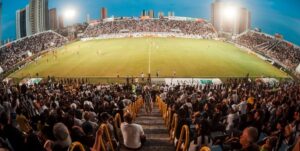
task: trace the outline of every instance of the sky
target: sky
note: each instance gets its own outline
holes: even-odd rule
[[[176,16],[183,16],[199,18],[210,20],[211,8],[211,4],[214,0],[49,0],[49,8],[57,8],[58,14],[62,14],[66,8],[71,8],[76,10],[76,19],[67,21],[67,24],[71,24],[77,22],[84,22],[87,14],[89,14],[92,19],[98,19],[100,16],[100,8],[105,6],[108,10],[108,16],[139,16],[144,8],[145,10],[154,9],[156,17],[158,11],[163,11],[166,15],[168,11],[174,11]],[[300,0],[222,0],[225,1],[229,1],[240,5],[249,9],[252,17],[252,28],[258,27],[264,32],[273,35],[278,32],[283,35],[285,39],[294,43],[300,46]],[[23,8],[28,4],[30,0],[3,0],[2,23],[2,39],[15,38],[15,18],[16,10]]]

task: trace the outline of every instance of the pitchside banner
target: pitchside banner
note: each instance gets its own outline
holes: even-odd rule
[[[18,84],[21,85],[25,84],[30,86],[31,85],[37,84],[41,82],[42,80],[42,78],[26,78],[24,79]]]
[[[203,85],[210,84],[217,85],[222,84],[222,81],[218,78],[165,78],[165,84],[172,85],[179,85],[177,84],[182,85]]]

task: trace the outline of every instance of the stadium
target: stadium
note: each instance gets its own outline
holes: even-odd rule
[[[39,76],[44,78],[50,76],[65,78],[106,78],[111,79],[119,77],[140,77],[142,72],[146,75],[168,78],[176,77],[183,78],[214,78],[243,77],[248,74],[252,77],[267,77],[288,78],[288,75],[274,67],[268,62],[259,58],[259,55],[236,44],[217,40],[217,33],[210,23],[203,21],[187,21],[163,20],[159,19],[147,20],[123,19],[111,22],[100,23],[88,26],[81,41],[63,45],[59,41],[60,47],[50,52],[46,53],[28,65],[9,76],[13,78],[22,78]],[[121,52],[126,50],[126,55]],[[186,26],[191,28],[185,30]],[[150,28],[155,26],[156,29]]]
[[[274,151],[299,150],[300,136],[300,109],[299,105],[300,93],[300,47],[285,39],[279,34],[271,35],[251,26],[250,12],[247,8],[216,0],[211,5],[211,20],[186,16],[175,16],[173,11],[166,16],[161,13],[155,18],[153,10],[143,10],[140,17],[107,17],[107,8],[101,8],[101,18],[93,21],[88,18],[85,23],[72,24],[64,27],[61,22],[57,23],[56,9],[48,9],[48,1],[31,0],[25,9],[16,10],[16,40],[5,43],[0,49],[0,148],[9,151],[79,151],[151,150],[202,151],[253,150]],[[64,19],[76,17],[74,10],[65,10]],[[2,1],[0,0],[0,13],[2,8]]]

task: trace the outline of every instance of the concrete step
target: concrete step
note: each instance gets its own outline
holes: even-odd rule
[[[164,121],[160,112],[156,104],[154,107],[153,112],[149,115],[145,114],[144,108],[141,108],[137,117],[135,121],[135,123],[142,125],[143,128],[146,136],[147,140],[143,147],[139,150],[142,151],[173,151],[176,149],[175,148],[171,142],[170,143],[169,133],[165,125]]]

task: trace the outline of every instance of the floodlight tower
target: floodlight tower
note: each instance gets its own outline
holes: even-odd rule
[[[0,47],[2,44],[2,0],[0,0]]]

